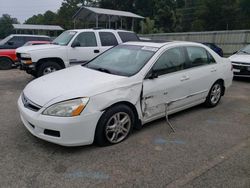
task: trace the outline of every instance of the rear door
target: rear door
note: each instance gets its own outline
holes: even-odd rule
[[[194,103],[198,102],[205,99],[210,89],[214,82],[218,79],[218,75],[217,64],[215,60],[211,54],[204,48],[199,46],[189,46],[185,47],[187,55],[187,62],[188,66],[186,72],[186,74],[189,78],[189,87],[190,93],[189,98],[189,102]]]
[[[101,53],[105,52],[105,51],[114,46],[118,45],[118,42],[115,35],[111,32],[99,32],[99,36],[101,45],[100,50]]]
[[[83,32],[79,34],[78,35],[74,40],[72,44],[79,44],[79,45],[74,47],[70,46],[69,46],[68,50],[68,54],[69,60],[70,65],[74,65],[82,63],[90,60],[100,54],[100,49],[97,44],[96,35],[94,32]]]
[[[152,120],[152,119],[160,117],[164,115],[166,110],[172,112],[186,104],[187,98],[189,94],[189,80],[186,76],[185,71],[185,66],[186,60],[184,50],[184,48],[180,47],[175,47],[164,52],[156,62],[148,74],[143,83],[143,94],[142,109],[144,117],[144,121]],[[170,105],[166,109],[166,104]],[[158,75],[153,77],[152,75]]]

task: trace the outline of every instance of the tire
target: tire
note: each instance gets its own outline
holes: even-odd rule
[[[13,64],[12,60],[10,60],[10,59],[5,57],[1,57],[0,60],[0,70],[7,70],[11,69]]]
[[[223,83],[219,81],[215,82],[217,83],[214,83],[210,90],[205,102],[205,104],[206,106],[211,108],[217,106],[220,101],[221,98],[223,93]]]
[[[59,70],[63,68],[56,62],[50,61],[46,62],[41,62],[43,63],[39,66],[38,66],[37,70],[37,74],[34,74],[38,77],[44,76],[45,75]]]
[[[99,120],[99,121],[96,128],[95,135],[95,143],[100,146],[107,146],[115,144],[117,144],[123,141],[128,137],[132,130],[135,123],[135,115],[134,115],[132,110],[126,105],[121,104],[112,107],[106,110]],[[126,121],[123,124],[122,121]]]

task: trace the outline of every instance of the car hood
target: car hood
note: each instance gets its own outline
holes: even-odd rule
[[[105,73],[90,69],[80,66],[76,66],[59,71],[50,74],[37,79],[28,84],[24,90],[24,93],[27,98],[33,102],[41,106],[48,104],[59,102],[65,100],[81,97],[90,97],[118,87],[120,80],[126,80],[127,77],[124,77]]]
[[[229,58],[231,62],[239,62],[246,63],[250,63],[250,55],[244,54],[236,54],[229,57]]]
[[[32,51],[44,50],[51,49],[58,49],[62,46],[58,45],[49,44],[46,44],[42,45],[34,45],[21,47],[16,49],[16,52],[19,53],[28,53]]]

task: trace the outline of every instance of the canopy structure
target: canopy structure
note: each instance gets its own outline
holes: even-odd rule
[[[76,13],[73,17],[74,21],[78,20],[77,19],[86,21],[87,22],[94,22],[96,23],[96,27],[99,27],[99,22],[104,22],[108,23],[108,27],[111,28],[111,23],[114,22],[120,21],[121,23],[121,28],[122,30],[122,26],[123,18],[132,18],[132,31],[134,27],[134,19],[143,19],[145,18],[141,16],[130,12],[122,11],[107,9],[91,7],[82,6]]]
[[[40,25],[24,24],[12,24],[12,25],[14,29],[17,34],[24,34],[28,33],[37,34],[43,34],[54,33],[60,32],[64,30],[62,27],[55,25]]]

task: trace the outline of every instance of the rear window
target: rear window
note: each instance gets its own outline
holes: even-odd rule
[[[50,41],[50,38],[46,37],[38,37],[32,36],[28,36],[26,37],[25,38],[25,42],[32,41]]]
[[[119,35],[122,41],[122,42],[135,41],[139,41],[139,40],[138,36],[134,33],[130,32],[118,32]]]

